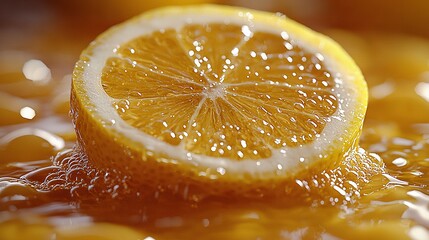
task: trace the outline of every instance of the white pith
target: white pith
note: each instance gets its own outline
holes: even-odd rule
[[[125,122],[118,114],[113,106],[111,97],[106,94],[101,84],[101,74],[105,63],[108,58],[115,56],[114,49],[127,42],[142,35],[148,34],[161,29],[177,28],[190,23],[227,23],[250,26],[253,31],[267,32],[278,34],[288,29],[282,29],[274,24],[261,23],[251,15],[241,12],[234,16],[229,16],[227,20],[223,15],[203,13],[188,13],[184,12],[176,15],[163,15],[152,18],[142,18],[128,22],[115,29],[94,48],[92,54],[86,64],[82,79],[90,101],[97,107],[90,110],[101,117],[100,122],[115,123],[108,127],[132,140],[141,143],[144,148],[150,151],[162,153],[177,161],[199,167],[217,169],[220,174],[231,173],[247,173],[252,175],[279,174],[291,172],[329,155],[327,149],[331,149],[334,142],[341,141],[341,136],[346,136],[351,133],[346,132],[354,114],[344,114],[353,110],[356,106],[356,97],[357,93],[352,83],[354,75],[346,72],[329,58],[329,54],[324,54],[322,45],[313,47],[298,36],[288,32],[291,37],[303,48],[310,52],[322,54],[325,58],[325,66],[335,77],[336,85],[333,91],[338,100],[338,109],[329,119],[323,131],[312,143],[297,147],[286,147],[275,149],[271,149],[272,153],[271,157],[258,160],[236,160],[225,158],[213,157],[191,153],[186,150],[180,145],[176,146],[168,144],[133,127]]]

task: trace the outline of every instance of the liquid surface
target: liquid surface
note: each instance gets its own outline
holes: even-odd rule
[[[79,51],[72,42],[68,42],[60,54],[50,46],[59,39],[43,39],[32,48],[17,51],[13,46],[0,52],[0,225],[1,237],[7,239],[188,239],[196,236],[207,239],[371,239],[424,239],[428,237],[429,219],[429,66],[427,60],[429,53],[429,41],[403,36],[362,34],[339,31],[327,31],[328,35],[339,41],[350,53],[362,69],[370,87],[370,102],[360,145],[370,152],[378,155],[386,166],[386,173],[378,175],[363,185],[355,202],[345,203],[334,198],[322,203],[312,205],[300,204],[301,199],[289,199],[287,204],[273,200],[255,201],[224,200],[220,199],[200,202],[182,202],[173,196],[153,197],[129,196],[124,198],[127,188],[123,185],[124,179],[115,179],[114,174],[95,170],[80,160],[86,157],[74,150],[76,139],[68,114],[68,99],[71,68]],[[38,52],[43,47],[52,51]]]

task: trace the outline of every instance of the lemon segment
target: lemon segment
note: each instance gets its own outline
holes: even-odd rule
[[[73,74],[72,95],[72,111],[79,142],[93,165],[129,174],[147,184],[168,185],[179,182],[198,185],[202,188],[214,179],[231,185],[223,190],[228,191],[244,182],[250,186],[257,181],[274,182],[292,178],[316,166],[335,166],[356,147],[367,105],[367,87],[361,72],[344,50],[333,41],[283,16],[235,7],[204,5],[200,6],[173,7],[150,11],[112,28],[96,39],[82,54]]]

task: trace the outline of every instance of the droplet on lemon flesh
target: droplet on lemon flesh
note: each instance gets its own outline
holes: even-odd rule
[[[189,199],[198,195],[245,196],[250,197],[275,196],[339,194],[344,197],[354,195],[358,190],[355,186],[382,171],[380,160],[356,149],[367,104],[367,91],[365,82],[359,70],[347,54],[333,41],[286,18],[272,14],[239,8],[204,5],[200,6],[166,8],[149,12],[107,31],[85,50],[75,68],[72,87],[72,111],[79,142],[93,167],[114,170],[115,173],[130,176],[132,186],[181,192]],[[347,189],[343,183],[349,174],[357,182]]]

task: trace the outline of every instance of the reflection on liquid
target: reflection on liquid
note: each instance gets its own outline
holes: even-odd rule
[[[423,82],[419,82],[416,86],[415,90],[417,94],[421,96],[424,99],[429,102],[429,83]]]
[[[393,83],[391,82],[385,82],[378,85],[374,86],[370,89],[369,93],[372,98],[378,99],[382,99],[393,93],[393,92],[395,89],[395,87]]]
[[[407,160],[401,157],[395,159],[391,162],[394,164],[398,167],[402,167],[406,165],[407,164]]]
[[[58,151],[64,148],[65,144],[64,140],[62,138],[51,133],[50,132],[35,128],[21,128],[17,130],[12,132],[0,138],[0,144],[5,145],[6,145],[11,142],[15,139],[25,136],[36,136],[41,138],[42,139],[46,140],[54,149],[54,150]]]
[[[26,62],[23,67],[23,73],[24,75],[28,80],[40,82],[38,81],[49,81],[51,78],[51,71],[42,61],[33,59]]]
[[[32,119],[36,116],[36,114],[35,110],[30,107],[24,107],[20,109],[20,114],[23,118],[31,120]]]
[[[429,195],[427,195],[419,191],[415,190],[411,191],[410,190],[407,194],[415,199],[417,201],[413,202],[405,201],[404,204],[409,208],[403,213],[402,217],[405,218],[414,220],[417,223],[427,228],[429,227]]]

